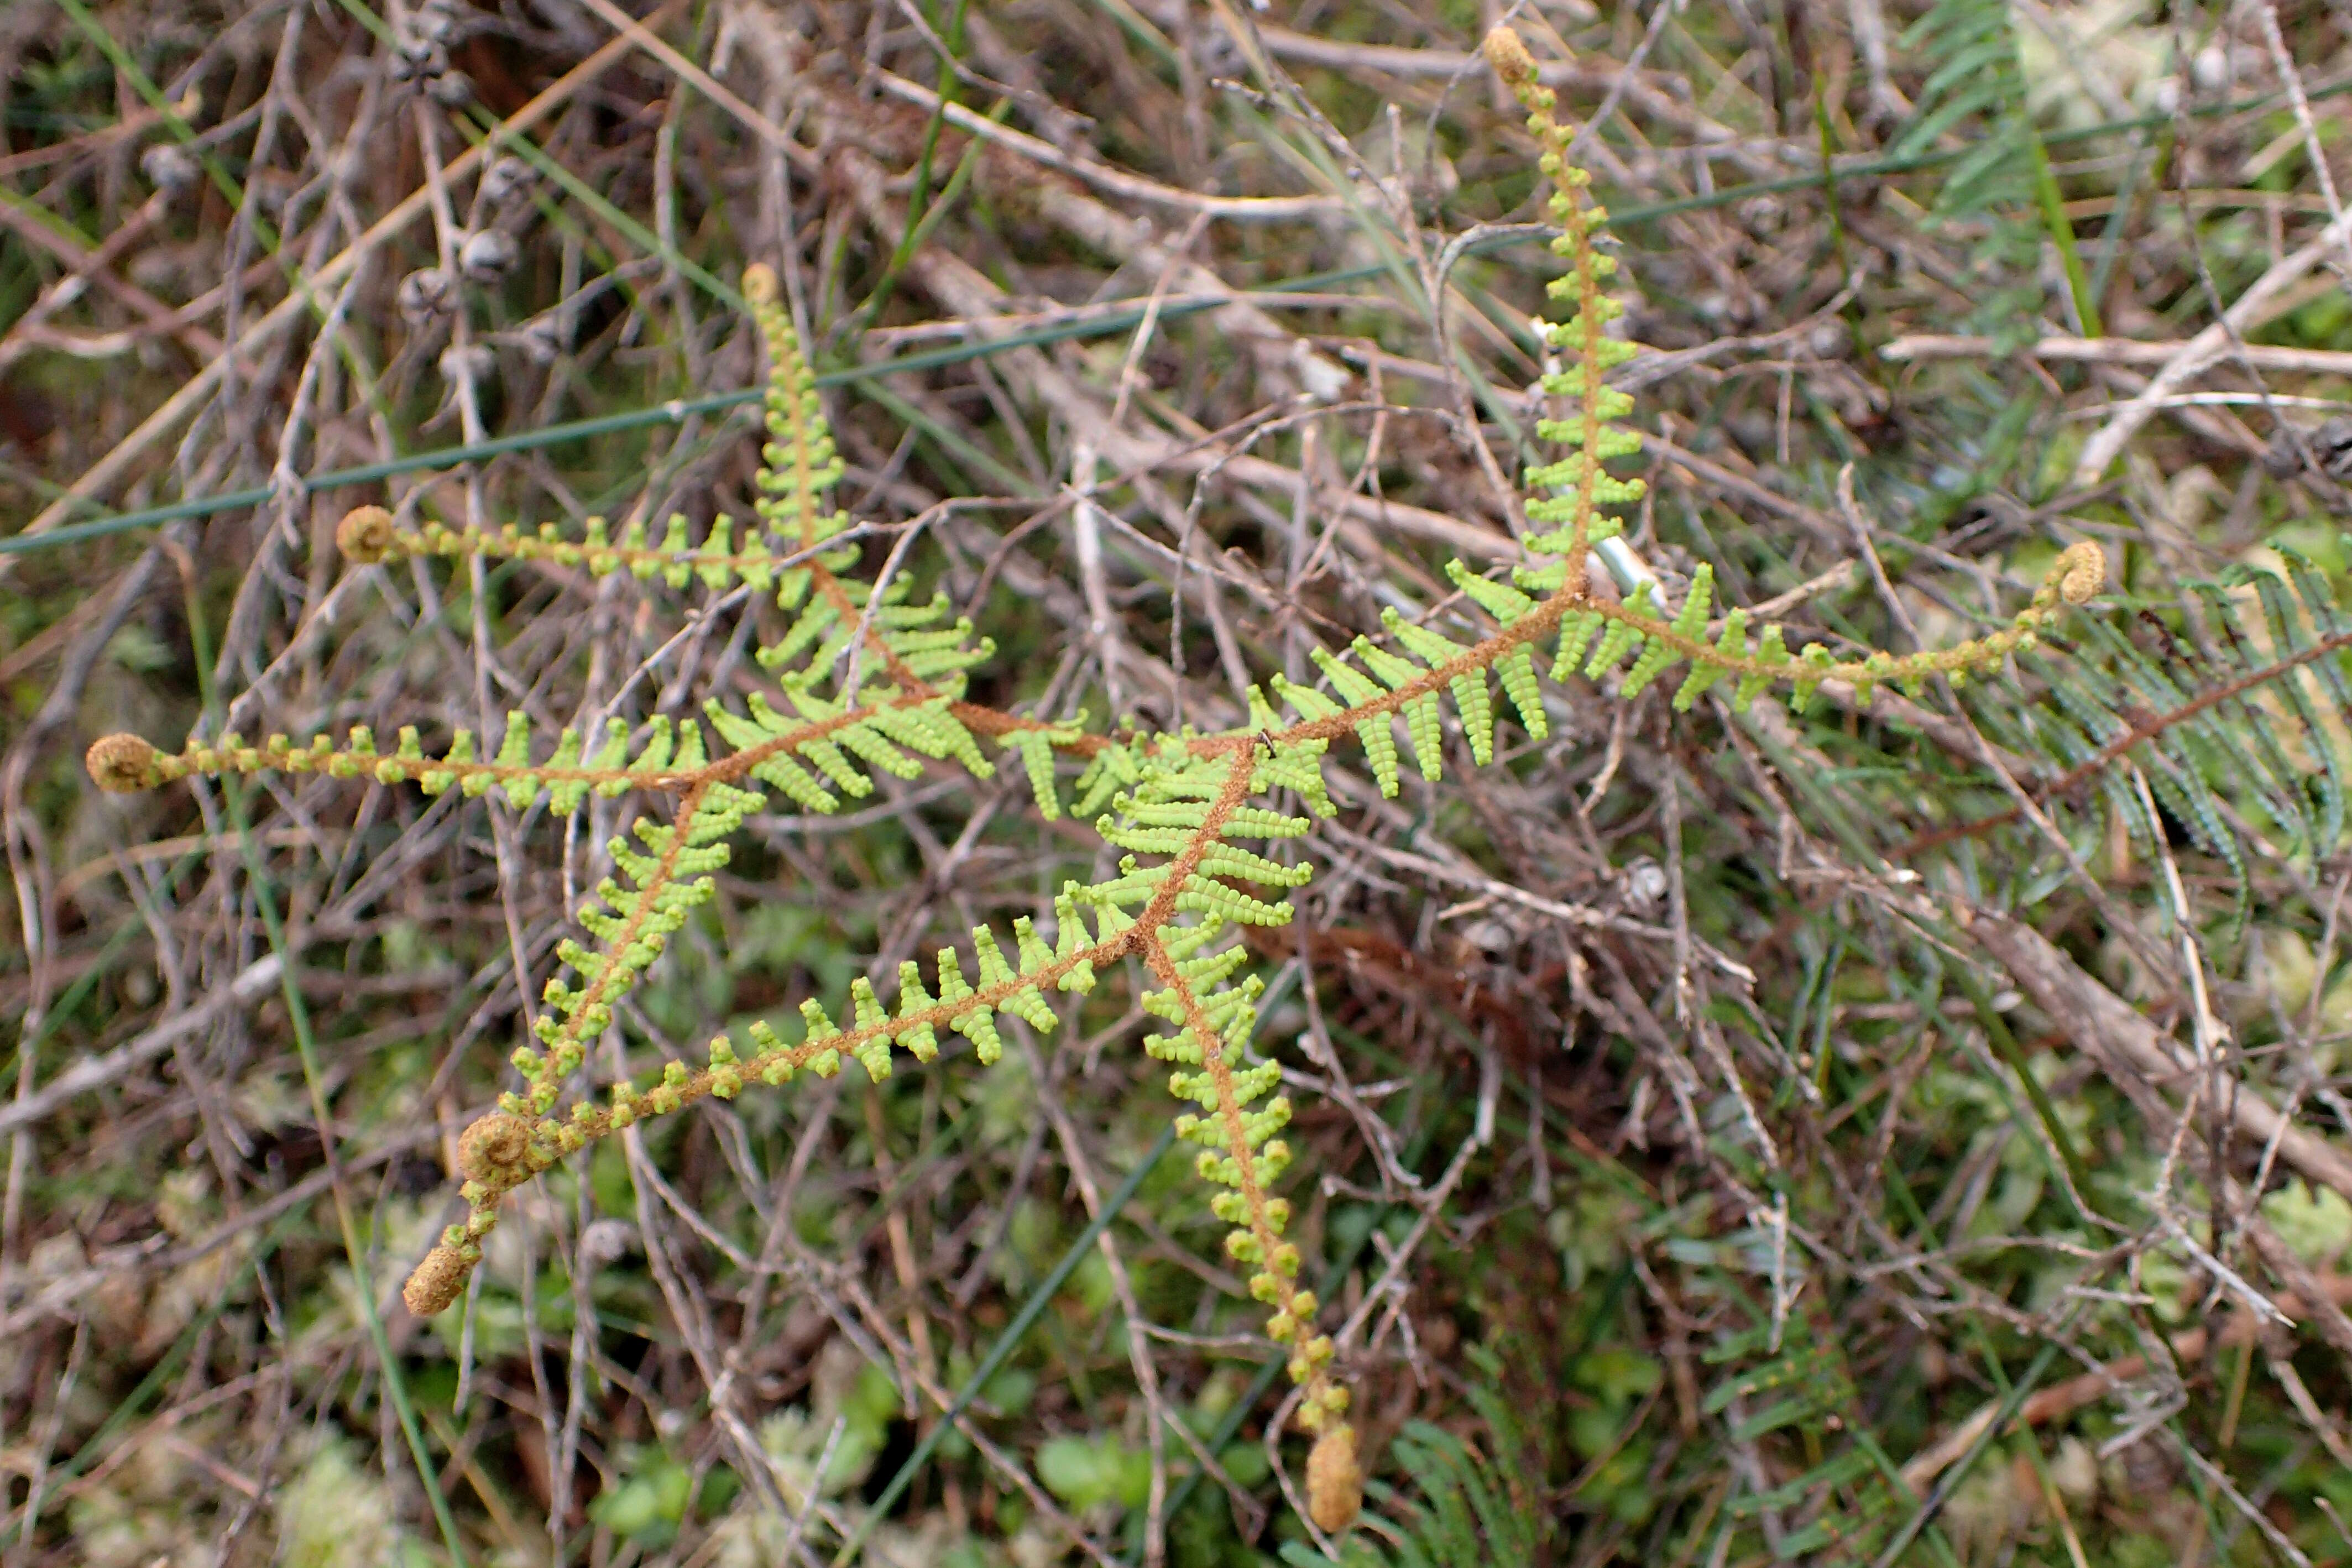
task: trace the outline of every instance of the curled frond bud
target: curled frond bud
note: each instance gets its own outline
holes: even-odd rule
[[[530,1124],[524,1119],[506,1112],[495,1112],[478,1119],[459,1137],[457,1159],[461,1172],[468,1177],[495,1186],[510,1186],[530,1173],[527,1160],[530,1148]]]
[[[1318,1528],[1330,1534],[1343,1531],[1354,1521],[1361,1507],[1364,1478],[1357,1454],[1353,1426],[1343,1423],[1328,1426],[1317,1440],[1309,1454],[1307,1475],[1309,1515]]]
[[[412,1273],[403,1289],[403,1300],[412,1315],[421,1319],[434,1317],[452,1305],[463,1289],[473,1265],[460,1249],[445,1243],[435,1246]]]
[[[2085,604],[2098,593],[2105,581],[2105,554],[2095,542],[2083,542],[2071,546],[2061,554],[2056,564],[2060,595],[2066,603],[2078,605]]]
[[[158,752],[152,745],[142,738],[126,732],[103,736],[89,748],[85,760],[88,772],[101,790],[116,794],[138,793],[153,787],[162,781],[157,769]]]
[[[338,548],[346,559],[356,564],[376,564],[391,557],[397,535],[392,514],[382,506],[364,505],[347,513],[335,531]]]
[[[1535,83],[1537,77],[1536,62],[1518,34],[1507,26],[1497,26],[1486,35],[1482,47],[1489,66],[1505,84],[1515,89]]]
[[[771,303],[778,297],[778,280],[774,270],[764,263],[754,263],[744,269],[741,283],[741,291],[748,301],[756,306]]]

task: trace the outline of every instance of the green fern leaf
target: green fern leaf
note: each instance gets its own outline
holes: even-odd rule
[[[1448,685],[1455,700],[1457,712],[1475,763],[1484,766],[1492,761],[1494,723],[1491,697],[1483,669],[1473,669],[1451,679]],[[1433,670],[1470,652],[1425,626],[1405,621],[1394,608],[1383,612],[1383,626]]]
[[[1381,713],[1365,718],[1353,726],[1382,797],[1395,798],[1399,785],[1398,760],[1390,715]],[[1311,650],[1312,657],[1351,707],[1360,707],[1379,698],[1379,687],[1328,650],[1318,647]],[[1299,690],[1285,683],[1280,689],[1288,694]]]

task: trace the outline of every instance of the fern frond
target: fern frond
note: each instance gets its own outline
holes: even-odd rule
[[[940,1030],[963,1035],[985,1066],[1002,1054],[999,1013],[1048,1032],[1057,1022],[1045,989],[1084,990],[1093,984],[1092,967],[1127,951],[1130,929],[1106,919],[1096,940],[1087,938],[1073,888],[1057,903],[1060,942],[1050,947],[1025,919],[1013,921],[1013,958],[987,926],[973,928],[971,973],[953,949],[940,950],[933,992],[912,962],[900,965],[897,1012],[892,1013],[863,977],[851,985],[848,1027],[840,1026],[816,998],[800,1003],[800,1039],[789,1042],[763,1019],[747,1026],[748,1055],[724,1036],[714,1038],[700,1069],[673,1060],[650,1089],[626,1082],[612,1085],[604,1106],[579,1100],[565,1118],[552,1116],[562,1079],[579,1067],[583,1040],[610,1023],[613,1004],[711,889],[710,876],[725,860],[725,846],[712,841],[735,830],[748,795],[697,808],[685,833],[640,823],[635,831],[650,853],[639,855],[616,839],[613,849],[626,882],[609,879],[581,919],[608,944],[602,953],[568,942],[561,955],[585,984],[549,983],[550,1015],[539,1028],[547,1053],[516,1053],[530,1093],[509,1096],[467,1136],[511,1152],[509,1158],[478,1160],[466,1167],[468,1218],[442,1237],[447,1254],[419,1273],[439,1280],[451,1264],[478,1262],[480,1239],[495,1227],[501,1198],[556,1160],[646,1118],[669,1115],[708,1096],[730,1100],[751,1080],[781,1086],[803,1072],[829,1079],[850,1058],[877,1081],[890,1076],[894,1045],[923,1062],[935,1058]]]
[[[602,942],[602,952],[566,939],[556,954],[581,984],[568,984],[561,973],[549,979],[542,998],[549,1010],[537,1020],[534,1031],[548,1052],[544,1058],[524,1047],[513,1057],[530,1092],[502,1097],[502,1109],[512,1114],[543,1116],[556,1104],[563,1082],[581,1067],[583,1044],[611,1025],[614,1005],[664,949],[668,935],[682,927],[693,908],[708,901],[715,890],[714,874],[730,859],[726,842],[758,796],[715,784],[691,796],[681,823],[664,826],[639,817],[631,827],[645,851],[633,850],[625,837],[616,837],[607,844],[618,875],[599,884],[594,901],[576,912],[581,925]]]
[[[1291,1162],[1291,1149],[1278,1135],[1290,1120],[1291,1107],[1286,1096],[1264,1097],[1279,1080],[1279,1066],[1270,1060],[1238,1066],[1256,1021],[1255,1002],[1264,984],[1252,974],[1237,986],[1225,984],[1247,956],[1244,947],[1212,948],[1228,928],[1224,918],[1213,914],[1196,923],[1146,939],[1144,959],[1163,987],[1143,998],[1147,1010],[1179,1026],[1176,1033],[1146,1042],[1153,1058],[1199,1068],[1171,1074],[1171,1092],[1202,1108],[1178,1117],[1178,1134],[1203,1146],[1196,1165],[1202,1178],[1220,1187],[1211,1208],[1228,1226],[1227,1255],[1254,1269],[1248,1284],[1253,1298],[1274,1309],[1265,1331],[1275,1341],[1293,1347],[1287,1372],[1305,1394],[1298,1421],[1309,1432],[1322,1432],[1349,1407],[1348,1390],[1328,1373],[1336,1351],[1328,1337],[1313,1332],[1318,1302],[1297,1283],[1301,1258],[1296,1246],[1283,1239],[1290,1216],[1289,1204],[1267,1190]]]
[[[715,519],[701,543],[692,542],[688,518],[673,513],[656,542],[643,520],[625,523],[615,539],[604,517],[587,518],[580,538],[569,537],[551,521],[528,532],[519,526],[452,528],[429,520],[414,531],[400,531],[386,510],[370,505],[349,512],[337,528],[338,547],[345,558],[358,564],[379,564],[397,557],[457,559],[473,557],[537,562],[578,570],[598,577],[625,573],[643,582],[659,576],[671,589],[682,589],[696,580],[714,593],[740,584],[761,594],[775,588],[797,573],[804,584],[810,551],[794,545],[767,545],[748,535],[739,548],[734,540],[735,520],[723,514]]]
[[[737,714],[712,698],[704,708],[713,728],[735,751],[716,770],[732,775],[746,774],[776,789],[801,808],[823,814],[836,810],[841,800],[827,785],[855,798],[871,793],[870,767],[904,778],[918,777],[921,768],[908,753],[957,762],[975,777],[992,777],[995,768],[981,752],[976,738],[944,694],[903,695],[871,707],[849,707],[816,697],[804,687],[788,684],[784,689],[797,714],[781,714],[756,692],[746,698],[746,713]]]
[[[1494,720],[1491,696],[1483,667],[1473,666],[1451,677],[1448,685],[1465,736],[1478,764],[1484,765],[1492,761]],[[1384,612],[1383,624],[1387,630],[1430,668],[1459,668],[1459,659],[1468,650],[1424,626],[1408,622],[1392,607]],[[1419,726],[1415,726],[1416,752],[1420,752]]]
[[[1399,721],[1423,779],[1441,777],[1448,704],[1475,764],[1492,764],[1504,702],[1531,737],[1549,733],[1542,679],[1608,681],[1622,701],[1671,676],[1678,710],[1727,682],[1734,709],[1780,688],[1800,706],[1826,680],[1918,687],[1936,675],[1959,681],[2028,651],[2059,616],[2097,592],[2102,558],[2087,544],[2069,550],[2008,627],[1950,648],[1843,659],[1730,609],[1717,626],[1713,573],[1702,565],[1675,606],[1647,583],[1622,602],[1588,591],[1587,553],[1643,489],[1606,467],[1641,447],[1606,373],[1636,351],[1610,330],[1621,315],[1585,175],[1564,162],[1570,138],[1517,37],[1498,28],[1487,56],[1526,106],[1552,183],[1566,321],[1545,329],[1559,361],[1542,384],[1552,406],[1538,429],[1562,454],[1530,472],[1533,556],[1500,581],[1451,562],[1460,623],[1384,613],[1380,635],[1311,654],[1325,684],[1248,687],[1246,723],[1221,733],[1100,734],[966,703],[968,673],[994,651],[941,593],[920,596],[892,561],[886,584],[860,581],[848,518],[831,503],[844,468],[772,273],[754,268],[743,279],[769,363],[757,540],[721,520],[698,546],[677,519],[662,538],[593,521],[576,541],[552,531],[397,531],[380,508],[347,519],[351,556],[499,556],[773,594],[783,629],[755,651],[769,689],[706,701],[700,720],[541,737],[514,718],[491,755],[462,730],[436,755],[408,729],[388,753],[362,728],[346,742],[191,742],[173,757],[125,736],[92,747],[90,771],[109,789],[145,788],[188,775],[275,769],[484,794],[572,814],[592,792],[668,796],[671,820],[638,819],[609,846],[614,870],[575,916],[586,940],[563,942],[531,1045],[513,1055],[523,1082],[460,1141],[467,1211],[409,1281],[411,1310],[427,1316],[454,1301],[509,1192],[595,1140],[698,1102],[856,1063],[876,1081],[960,1035],[984,1066],[1002,1054],[1003,1019],[1050,1031],[1059,994],[1084,994],[1118,960],[1138,959],[1152,977],[1141,1007],[1166,1026],[1144,1048],[1163,1062],[1214,1212],[1299,1391],[1298,1425],[1318,1436],[1308,1468],[1310,1517],[1335,1532],[1354,1518],[1363,1484],[1333,1340],[1320,1331],[1279,1185],[1292,1157],[1279,1066],[1253,1048],[1264,982],[1249,972],[1239,928],[1283,926],[1313,869],[1278,848],[1336,812],[1326,771],[1334,742],[1353,737],[1381,795],[1400,789]],[[701,1064],[670,1061],[652,1085],[620,1082],[557,1113],[591,1040],[712,889],[730,836],[770,793],[815,814],[872,793],[877,773],[913,778],[926,759],[991,775],[983,739],[1017,756],[1043,817],[1063,810],[1055,752],[1085,756],[1068,804],[1119,856],[1113,876],[1061,888],[1046,915],[971,930],[969,957],[943,949],[931,970],[901,963],[892,995],[867,979],[711,1042]],[[1437,1539],[1509,1562],[1532,1551],[1514,1482],[1452,1438],[1412,1435],[1434,1484],[1416,1518]],[[2230,803],[2207,785],[2195,728],[2152,746],[2164,808],[2224,835]],[[2084,696],[2060,742],[2086,762],[2129,733],[2115,703],[2164,671],[2127,670]],[[2305,632],[2281,600],[2267,636],[2299,658],[2338,630]],[[2342,822],[2341,785],[2330,773],[2301,831]],[[2259,742],[2246,752],[2273,791],[2292,749]]]
[[[814,370],[803,356],[771,268],[757,265],[745,270],[742,287],[770,364],[764,403],[767,434],[756,509],[761,521],[782,543],[770,548],[748,533],[740,550],[733,543],[734,520],[719,517],[699,546],[690,543],[688,520],[673,513],[657,545],[642,520],[625,524],[616,541],[603,517],[589,518],[581,539],[568,539],[551,522],[528,532],[518,527],[452,530],[433,521],[412,532],[400,531],[390,512],[380,507],[362,507],[346,515],[337,531],[338,547],[354,563],[375,564],[397,556],[486,557],[543,561],[602,576],[625,571],[642,581],[658,575],[676,589],[697,578],[714,591],[740,583],[758,592],[774,588],[781,608],[798,607],[821,574],[843,569],[856,560],[854,552],[822,548],[851,526],[846,513],[824,504],[844,471],[817,395]]]
[[[1000,744],[1018,757],[1041,815],[1046,821],[1057,820],[1062,815],[1061,800],[1055,776],[1055,754],[1057,748],[1066,748],[1076,743],[1084,733],[1085,715],[1083,711],[1068,723],[1016,729],[1000,737]]]
[[[763,463],[757,482],[761,494],[759,514],[777,532],[808,549],[850,526],[846,514],[824,504],[845,470],[824,416],[813,367],[805,360],[772,269],[760,264],[745,269],[741,286],[771,366],[764,404],[770,438],[762,451]]]
[[[1916,112],[1890,148],[1894,156],[1912,156],[1929,151],[1972,118],[1984,123],[1966,156],[1947,174],[1937,194],[1935,212],[1947,219],[1979,215],[1995,206],[2030,201],[2031,150],[2023,138],[2023,88],[2011,13],[2003,0],[1940,0],[1912,27],[1904,43],[1938,63],[1916,95]]]
[[[178,753],[163,753],[136,736],[112,735],[92,744],[87,761],[94,780],[116,793],[153,788],[189,776],[272,772],[368,779],[385,784],[414,783],[430,796],[455,788],[472,798],[496,788],[511,804],[523,807],[544,798],[559,815],[572,812],[591,791],[611,798],[633,790],[677,795],[702,782],[709,770],[699,729],[658,716],[647,721],[646,737],[632,756],[629,725],[617,719],[607,723],[604,742],[591,758],[577,730],[561,731],[544,760],[533,762],[534,732],[526,715],[510,711],[496,753],[479,756],[475,732],[460,727],[438,755],[428,753],[415,727],[403,727],[391,752],[381,751],[370,726],[353,726],[340,747],[323,733],[299,743],[275,733],[257,747],[233,733],[215,744],[192,736]]]
[[[1106,743],[1094,752],[1074,784],[1073,815],[1084,817],[1097,812],[1122,789],[1139,782],[1146,748],[1133,742],[1126,743]]]
[[[1488,35],[1485,48],[1490,66],[1528,110],[1528,125],[1541,148],[1540,166],[1554,186],[1549,210],[1560,230],[1551,248],[1570,264],[1568,272],[1547,286],[1550,298],[1572,303],[1569,320],[1545,328],[1546,340],[1563,356],[1563,369],[1546,374],[1541,386],[1548,396],[1566,405],[1568,416],[1540,419],[1537,434],[1567,448],[1559,460],[1529,472],[1528,484],[1546,494],[1528,505],[1529,520],[1557,526],[1527,541],[1531,551],[1564,557],[1561,586],[1571,597],[1583,597],[1588,547],[1618,529],[1604,509],[1636,501],[1645,489],[1642,481],[1609,476],[1602,464],[1639,450],[1639,436],[1614,424],[1633,409],[1629,395],[1604,384],[1606,372],[1633,356],[1635,345],[1606,335],[1609,323],[1622,317],[1624,308],[1604,290],[1617,263],[1595,245],[1608,217],[1605,209],[1587,197],[1591,177],[1567,161],[1573,132],[1554,116],[1557,97],[1539,81],[1534,62],[1515,33],[1500,26]]]

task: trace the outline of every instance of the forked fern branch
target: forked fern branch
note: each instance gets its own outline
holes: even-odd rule
[[[578,917],[593,942],[565,942],[534,1047],[513,1053],[524,1086],[468,1128],[458,1143],[467,1218],[450,1227],[407,1282],[410,1310],[429,1316],[455,1302],[508,1194],[565,1157],[643,1119],[856,1061],[876,1080],[892,1072],[894,1049],[929,1063],[946,1032],[965,1037],[984,1066],[1001,1052],[997,1014],[1052,1029],[1048,992],[1086,993],[1107,966],[1134,956],[1158,983],[1142,1005],[1172,1029],[1146,1042],[1188,1110],[1177,1131],[1202,1146],[1198,1163],[1274,1340],[1287,1346],[1301,1426],[1318,1436],[1308,1465],[1310,1515],[1324,1530],[1342,1530],[1356,1514],[1362,1483],[1342,1384],[1276,1186],[1291,1159],[1277,1064],[1251,1053],[1260,989],[1234,929],[1286,924],[1293,907],[1259,891],[1302,886],[1313,870],[1244,846],[1298,837],[1334,812],[1325,770],[1332,742],[1354,737],[1381,793],[1399,789],[1398,719],[1421,773],[1440,777],[1449,703],[1474,762],[1491,762],[1498,720],[1489,674],[1530,736],[1549,732],[1541,680],[1614,678],[1620,700],[1681,668],[1677,709],[1726,681],[1735,708],[1778,686],[1801,704],[1824,679],[1909,687],[1993,669],[2100,585],[2096,548],[2071,548],[2009,627],[1943,650],[1842,660],[1733,610],[1710,639],[1713,575],[1702,566],[1677,609],[1643,589],[1622,604],[1590,592],[1585,557],[1643,487],[1605,468],[1641,443],[1620,421],[1632,404],[1603,377],[1635,350],[1606,331],[1621,310],[1605,290],[1615,264],[1595,243],[1607,216],[1565,157],[1570,138],[1517,36],[1500,28],[1487,40],[1487,58],[1525,105],[1550,177],[1568,321],[1547,329],[1564,363],[1543,388],[1568,414],[1539,427],[1566,455],[1532,473],[1530,560],[1500,582],[1451,562],[1447,573],[1494,628],[1467,645],[1390,613],[1391,647],[1360,637],[1346,653],[1316,650],[1328,689],[1274,679],[1240,728],[1212,734],[1099,734],[967,703],[964,674],[992,651],[942,600],[910,603],[903,577],[879,592],[854,575],[849,520],[827,502],[842,471],[772,274],[756,267],[743,279],[771,363],[759,520],[740,540],[723,521],[697,546],[675,521],[658,544],[642,531],[404,529],[382,508],[353,512],[338,535],[353,562],[467,555],[548,561],[586,572],[772,593],[791,625],[757,654],[778,695],[704,706],[703,721],[649,719],[641,739],[616,721],[596,747],[572,730],[543,749],[517,716],[490,756],[463,730],[436,756],[411,728],[384,753],[364,728],[345,740],[192,741],[175,755],[119,735],[91,748],[89,770],[107,789],[149,788],[188,775],[277,770],[503,796],[569,815],[587,795],[639,793],[674,802],[667,824],[641,819],[609,846],[616,873]],[[931,974],[903,963],[891,1005],[861,977],[840,1019],[808,997],[793,1041],[761,1022],[712,1040],[699,1067],[672,1060],[648,1089],[625,1082],[556,1110],[621,996],[712,890],[735,828],[772,792],[818,813],[870,790],[872,769],[911,777],[928,759],[988,776],[982,736],[1017,755],[1045,816],[1062,810],[1055,754],[1084,758],[1073,804],[1124,857],[1108,881],[1066,885],[1054,901],[1051,940],[1026,918],[1011,923],[1011,951],[990,927],[974,929],[971,961],[942,949]]]

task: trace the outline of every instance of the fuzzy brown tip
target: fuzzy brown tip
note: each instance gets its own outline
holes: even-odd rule
[[[771,303],[778,297],[778,280],[774,269],[763,263],[754,263],[744,269],[741,283],[741,290],[746,300],[756,306]]]
[[[2095,542],[2083,542],[2069,547],[2059,558],[2059,590],[2062,598],[2070,605],[2084,605],[2098,593],[2105,581],[2105,553]]]
[[[1487,34],[1483,43],[1483,51],[1490,67],[1503,82],[1515,89],[1535,84],[1538,73],[1535,60],[1517,33],[1508,26],[1497,26]]]
[[[392,514],[382,506],[367,505],[354,509],[342,519],[336,529],[337,546],[346,559],[357,564],[376,564],[389,558],[394,552],[397,533]]]
[[[100,738],[89,748],[85,760],[87,770],[97,785],[108,793],[129,794],[153,788],[160,781],[157,769],[158,753],[152,745],[134,734],[118,733]]]
[[[1348,1528],[1355,1520],[1361,1507],[1364,1479],[1358,1458],[1353,1426],[1343,1423],[1328,1426],[1317,1440],[1309,1454],[1307,1469],[1308,1514],[1318,1528],[1333,1535]]]
[[[421,1319],[436,1316],[452,1305],[463,1289],[473,1265],[458,1249],[445,1243],[436,1245],[416,1267],[404,1287],[403,1300],[411,1314]]]
[[[458,1138],[457,1164],[466,1176],[492,1186],[508,1187],[529,1174],[530,1124],[521,1118],[500,1111],[483,1116],[469,1125]]]

